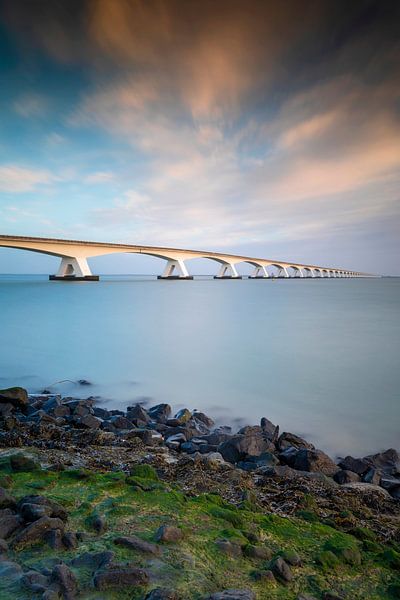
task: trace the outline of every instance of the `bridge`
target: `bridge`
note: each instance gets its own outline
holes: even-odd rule
[[[213,279],[242,279],[235,267],[241,263],[247,263],[253,266],[253,271],[249,279],[285,278],[348,277],[372,277],[373,275],[345,269],[303,264],[214,252],[149,246],[45,238],[20,236],[0,235],[0,246],[30,251],[60,257],[61,261],[57,274],[48,276],[52,280],[75,281],[99,281],[99,276],[93,275],[87,262],[88,258],[109,254],[126,253],[142,254],[160,258],[166,261],[165,269],[158,279],[174,279],[181,280],[194,279],[187,270],[186,262],[192,259],[199,258],[209,259],[220,264],[218,273]]]

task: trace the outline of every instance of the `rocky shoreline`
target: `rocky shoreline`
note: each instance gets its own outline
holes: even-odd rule
[[[368,559],[379,563],[386,555],[389,572],[380,594],[367,596],[373,598],[400,597],[400,581],[397,576],[400,565],[400,457],[395,449],[360,458],[346,456],[337,463],[306,440],[291,432],[283,432],[265,417],[259,425],[243,427],[234,433],[230,427],[215,427],[213,419],[201,412],[183,409],[173,416],[170,405],[160,404],[147,409],[139,404],[120,410],[107,410],[92,398],[64,398],[52,393],[28,394],[22,387],[0,390],[0,449],[4,474],[0,479],[0,577],[4,568],[12,590],[19,589],[18,594],[3,597],[40,598],[123,598],[127,590],[134,592],[129,598],[210,598],[217,600],[264,598],[323,598],[327,600],[347,597],[347,587],[342,585],[339,591],[326,590],[322,581],[316,590],[309,584],[297,585],[295,572],[306,559],[295,550],[270,549],[261,535],[236,526],[244,519],[230,515],[248,514],[252,529],[258,518],[284,519],[318,531],[319,526],[338,532],[350,540],[347,559],[334,549],[324,548],[310,563],[320,569],[326,584],[334,583],[338,567],[334,563],[341,560],[354,570],[364,563],[359,549],[372,553]],[[184,544],[181,526],[163,523],[148,539],[137,535],[119,535],[110,540],[104,532],[110,529],[104,516],[100,513],[85,519],[90,532],[67,531],[68,511],[50,495],[31,493],[18,497],[13,495],[13,485],[24,492],[52,478],[52,486],[63,486],[64,478],[71,473],[89,489],[96,486],[91,477],[107,477],[117,473],[136,494],[172,493],[176,490],[190,501],[212,497],[220,498],[216,505],[205,511],[207,518],[223,519],[231,526],[214,539],[211,554],[216,551],[228,561],[235,561],[245,570],[257,563],[246,587],[215,589],[213,572],[198,587],[182,593],[173,580],[152,574],[143,556],[161,564],[166,553],[164,546]],[[43,544],[50,550],[68,555],[68,561],[58,557],[56,563],[27,569],[37,546]],[[141,556],[135,563],[114,561],[115,547],[126,558],[130,551]],[[87,534],[97,549],[100,538],[105,540],[102,552],[80,552],[80,547],[87,548]],[[90,583],[83,583],[79,578],[80,568],[91,571]],[[324,561],[333,563],[331,575]],[[165,583],[169,586],[154,585],[153,581]],[[221,573],[220,581],[230,581]]]

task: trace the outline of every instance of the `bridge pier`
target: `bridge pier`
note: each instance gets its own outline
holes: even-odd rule
[[[235,264],[229,263],[221,263],[221,266],[218,275],[214,276],[214,279],[242,279],[242,276],[239,275],[236,269]]]
[[[254,269],[253,273],[249,276],[249,279],[261,279],[268,278],[270,277],[268,272],[265,266],[259,265],[260,266],[255,266]]]
[[[185,264],[182,259],[169,259],[165,268],[162,275],[157,276],[158,279],[179,280],[192,280],[194,276],[190,276],[188,272]]]
[[[49,280],[70,281],[99,281],[99,275],[93,275],[85,257],[62,257],[59,268],[56,274],[49,276]]]

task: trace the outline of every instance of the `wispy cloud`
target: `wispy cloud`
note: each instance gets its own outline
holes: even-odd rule
[[[48,170],[27,168],[14,165],[4,165],[0,167],[0,191],[4,192],[17,193],[30,192],[36,190],[39,186],[49,184],[54,178]]]

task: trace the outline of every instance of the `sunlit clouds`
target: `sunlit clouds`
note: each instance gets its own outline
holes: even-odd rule
[[[355,269],[368,270],[378,244],[392,244],[398,232],[399,212],[400,125],[399,110],[399,47],[395,33],[395,3],[357,1],[347,6],[332,2],[192,1],[88,0],[80,3],[41,3],[42,11],[35,12],[27,5],[6,2],[2,20],[8,35],[9,62],[6,70],[10,85],[1,105],[11,114],[19,139],[12,139],[6,124],[0,147],[0,190],[6,193],[0,204],[14,206],[16,197],[22,209],[32,201],[31,194],[42,194],[48,227],[38,220],[21,219],[19,231],[10,225],[4,233],[51,234],[54,227],[70,238],[85,231],[86,238],[151,244],[221,248],[242,252],[246,247],[258,255],[298,252],[297,261],[318,262],[320,255],[342,264],[349,250],[353,255]]]

